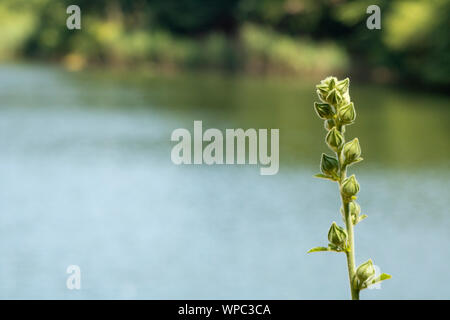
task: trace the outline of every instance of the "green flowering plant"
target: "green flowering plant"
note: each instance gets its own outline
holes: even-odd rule
[[[329,148],[334,152],[333,156],[322,154],[320,166],[321,172],[315,177],[327,179],[338,183],[342,203],[341,212],[345,228],[339,226],[333,221],[328,233],[328,247],[314,247],[307,252],[330,251],[346,253],[351,294],[352,300],[359,300],[360,291],[372,285],[392,277],[386,273],[376,276],[372,260],[367,261],[356,268],[355,261],[354,226],[366,218],[365,214],[361,215],[361,208],[356,201],[360,186],[354,174],[347,178],[347,167],[363,160],[361,156],[361,149],[358,138],[345,142],[345,126],[353,124],[356,118],[356,113],[354,105],[350,98],[349,91],[350,82],[348,78],[339,81],[336,77],[327,77],[316,86],[318,98],[322,101],[313,105],[317,114],[324,122],[324,126],[327,131],[325,141]]]

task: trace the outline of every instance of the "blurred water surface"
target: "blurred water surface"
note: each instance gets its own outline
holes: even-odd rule
[[[190,74],[158,76],[113,72],[70,73],[47,66],[23,65],[2,65],[0,73],[0,298],[151,298],[348,299],[347,276],[344,256],[331,253],[305,254],[310,247],[326,244],[327,231],[333,220],[340,222],[337,185],[311,177],[317,170],[321,152],[327,152],[323,139],[325,131],[312,110],[315,79],[301,81]],[[450,298],[450,249],[449,188],[450,166],[449,127],[450,113],[448,97],[352,84],[351,93],[357,107],[359,121],[347,129],[348,135],[360,137],[365,161],[353,168],[362,186],[359,201],[369,218],[356,227],[357,263],[372,258],[382,271],[393,275],[393,279],[383,283],[381,290],[365,290],[362,298]],[[260,176],[257,166],[174,166],[170,159],[170,133],[181,126],[193,130],[193,120],[203,120],[203,128],[280,128],[280,173],[274,176]],[[66,288],[66,267],[73,264],[81,267],[82,289],[71,291]]]

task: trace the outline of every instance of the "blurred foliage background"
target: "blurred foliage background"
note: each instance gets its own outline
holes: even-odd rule
[[[0,5],[0,59],[33,59],[59,62],[76,71],[87,66],[146,67],[171,71],[183,69],[209,69],[260,74],[287,74],[297,76],[336,74],[349,74],[360,79],[382,82],[398,81],[434,88],[445,88],[450,84],[449,39],[450,1],[446,0],[363,0],[355,1],[333,0],[98,0],[1,0]],[[82,12],[82,30],[67,30],[66,25],[66,8],[71,4],[78,4]],[[381,30],[368,30],[366,26],[367,6],[377,4],[381,9]]]

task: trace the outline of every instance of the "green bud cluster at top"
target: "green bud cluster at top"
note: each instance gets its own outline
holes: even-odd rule
[[[356,119],[356,112],[354,104],[351,100],[349,93],[349,79],[339,80],[335,77],[327,77],[316,86],[317,92],[320,102],[314,102],[314,108],[320,119],[324,120],[324,127],[327,131],[325,142],[334,155],[322,154],[320,165],[321,173],[316,175],[316,177],[328,179],[338,183],[342,203],[341,212],[345,227],[340,227],[333,221],[328,233],[328,246],[312,248],[309,252],[326,251],[344,252],[347,257],[351,294],[353,299],[359,299],[359,291],[371,285],[392,277],[384,273],[376,277],[372,259],[355,268],[353,227],[368,216],[361,213],[360,205],[355,201],[360,190],[360,186],[354,174],[347,178],[347,168],[353,164],[362,161],[360,144],[358,138],[345,142],[345,126],[353,124]]]

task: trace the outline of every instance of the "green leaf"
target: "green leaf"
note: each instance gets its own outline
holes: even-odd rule
[[[338,246],[334,245],[330,243],[328,246],[329,251],[341,252],[343,250]]]
[[[388,279],[392,278],[392,276],[388,274],[384,273],[383,273],[377,278],[381,279],[379,281],[387,280]]]
[[[372,280],[371,280],[366,283],[364,283],[363,287],[360,289],[364,289],[370,286],[385,280],[392,278],[392,276],[388,274],[384,273],[381,274],[381,275],[377,277]]]
[[[306,253],[318,252],[323,251],[330,251],[330,249],[326,247],[315,247],[311,249]]]
[[[347,166],[352,166],[352,165],[360,162],[364,160],[362,159],[364,158],[360,157],[356,159],[350,163],[347,164]]]
[[[328,247],[330,251],[339,252],[348,252],[348,248],[343,248],[339,246],[336,246],[330,243],[328,246]]]
[[[365,214],[363,214],[359,216],[358,219],[358,223],[367,218],[368,216]]]
[[[321,174],[317,174],[313,176],[317,178],[327,179],[333,181],[337,181],[332,177],[327,175]]]
[[[356,224],[355,222],[354,225],[355,225],[362,221],[368,217],[366,214],[361,214],[363,215],[359,215],[357,218]]]
[[[331,244],[330,243],[328,247],[315,247],[309,250],[307,253],[318,252],[322,251],[339,252],[344,252],[344,250],[339,247],[335,246]]]

